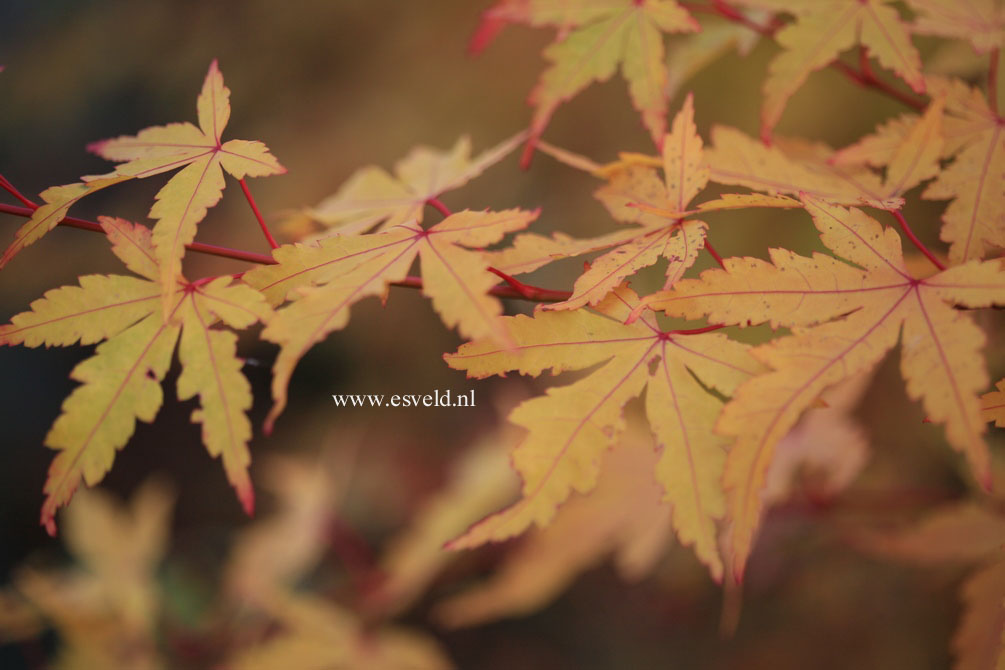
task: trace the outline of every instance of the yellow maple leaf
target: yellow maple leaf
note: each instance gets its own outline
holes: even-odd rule
[[[272,391],[275,402],[266,421],[267,432],[285,407],[289,380],[297,363],[310,347],[348,323],[350,306],[370,296],[385,296],[391,282],[403,280],[417,255],[421,260],[423,291],[448,327],[456,327],[464,337],[488,337],[507,345],[511,340],[502,318],[502,304],[487,292],[500,280],[487,271],[488,261],[478,248],[497,242],[507,233],[524,228],[537,217],[537,212],[509,210],[500,212],[458,212],[426,230],[413,223],[400,225],[381,233],[330,237],[310,245],[283,245],[273,252],[278,265],[260,267],[246,274],[243,279],[276,303],[287,297],[298,298],[277,312],[261,336],[282,346],[273,369]]]
[[[750,381],[739,388],[717,423],[717,431],[737,437],[728,457],[724,482],[730,493],[734,571],[741,576],[762,511],[761,493],[776,444],[825,388],[874,365],[895,345],[903,326],[901,367],[910,398],[921,399],[932,422],[945,423],[949,444],[966,455],[977,481],[988,487],[991,468],[977,393],[989,384],[981,352],[986,337],[967,313],[952,309],[952,304],[976,308],[1005,303],[1005,274],[999,262],[971,262],[920,280],[909,274],[904,263],[898,234],[861,212],[806,196],[802,197],[826,246],[858,267],[820,253],[808,258],[783,249],[771,249],[771,263],[753,258],[727,258],[724,270],[708,270],[698,280],[683,280],[669,290],[647,298],[646,304],[674,316],[690,318],[708,317],[714,324],[764,323],[793,328],[794,333],[754,349],[755,357],[775,370]]]
[[[485,20],[492,22],[518,22],[536,26],[554,26],[560,29],[558,40],[545,49],[544,55],[550,64],[531,93],[529,101],[534,108],[524,165],[528,162],[536,144],[559,106],[573,98],[592,83],[606,81],[620,68],[629,88],[630,97],[655,142],[659,142],[664,134],[666,121],[668,76],[663,37],[663,33],[696,32],[701,28],[685,9],[674,0],[597,0],[557,3],[546,0],[503,0],[485,14]]]
[[[885,198],[883,184],[875,174],[860,166],[839,165],[832,163],[833,149],[821,143],[808,143],[776,138],[772,146],[768,146],[736,129],[725,126],[715,126],[711,131],[712,147],[706,150],[706,158],[709,164],[711,181],[722,184],[741,186],[774,195],[781,194],[796,196],[802,193],[840,204],[852,205],[863,204],[883,208],[899,208],[904,202],[900,197]]]
[[[576,281],[570,299],[547,306],[543,309],[567,310],[598,303],[625,278],[654,263],[661,257],[667,258],[666,285],[671,285],[693,264],[704,245],[706,223],[684,217],[689,203],[708,183],[708,168],[703,159],[702,143],[694,123],[693,95],[688,95],[673,123],[672,130],[662,141],[663,180],[649,167],[632,167],[614,174],[607,186],[599,190],[596,195],[619,221],[642,223],[633,236],[618,240],[619,244],[615,249],[597,258]]]
[[[142,178],[182,168],[157,194],[149,216],[158,221],[153,230],[153,242],[160,271],[160,284],[164,293],[164,313],[166,317],[172,304],[171,292],[175,290],[186,245],[194,239],[197,225],[220,199],[224,188],[224,170],[236,178],[282,174],[285,170],[261,142],[241,140],[222,141],[222,134],[230,117],[229,90],[224,84],[223,77],[214,59],[210,66],[197,102],[198,127],[186,122],[146,128],[134,136],[122,136],[93,143],[87,148],[104,158],[121,163],[112,175]]]
[[[712,145],[704,149],[709,181],[725,185],[741,186],[769,194],[771,198],[751,198],[749,194],[723,194],[718,201],[698,204],[693,211],[704,211],[750,207],[796,207],[791,198],[783,198],[780,194],[795,196],[804,193],[836,203],[852,205],[863,204],[885,209],[898,208],[904,204],[901,197],[885,198],[883,183],[872,171],[851,161],[836,161],[834,149],[822,143],[776,137],[771,147],[729,126],[714,126],[711,132]],[[663,165],[662,157],[623,152],[617,161],[602,165],[576,153],[541,142],[537,148],[565,164],[603,179],[611,179],[628,169],[640,167],[659,168]],[[902,138],[898,137],[896,146],[900,146]]]
[[[553,522],[546,527],[530,531],[525,541],[508,553],[502,565],[486,583],[474,586],[437,604],[435,617],[451,627],[472,626],[503,617],[521,615],[538,609],[555,597],[580,573],[596,565],[613,553],[619,573],[627,580],[635,581],[648,574],[669,546],[672,533],[670,505],[663,501],[663,494],[653,477],[658,461],[652,437],[633,422],[633,427],[619,444],[604,456],[596,487],[588,495],[575,495],[559,509]]]
[[[970,41],[974,49],[981,54],[996,48],[1000,48],[1005,40],[1005,7],[995,0],[968,0],[961,2],[954,0],[907,0],[907,4],[919,14],[911,28],[914,33],[966,40]]]
[[[663,450],[655,473],[674,509],[673,524],[682,542],[691,546],[717,579],[723,568],[715,546],[714,521],[723,514],[724,501],[719,482],[726,444],[711,432],[722,403],[701,384],[726,394],[762,368],[747,354],[747,347],[716,333],[665,332],[649,317],[628,325],[622,323],[639,301],[631,289],[620,287],[595,307],[596,313],[584,309],[541,313],[531,319],[522,315],[505,319],[517,346],[510,351],[487,339],[472,341],[444,358],[452,368],[465,370],[469,377],[480,378],[513,370],[535,376],[550,367],[555,373],[605,364],[585,378],[519,405],[509,419],[529,432],[513,453],[513,463],[523,479],[523,498],[516,504],[486,519],[449,545],[453,548],[465,548],[518,535],[533,524],[545,527],[572,492],[590,492],[597,482],[599,456],[616,442],[623,426],[622,407],[646,389],[646,409],[650,424]]]
[[[775,33],[775,40],[784,49],[772,62],[764,85],[765,101],[762,113],[762,136],[768,138],[781,117],[788,99],[799,89],[811,73],[830,64],[844,51],[859,43],[883,66],[892,70],[918,93],[925,91],[920,58],[896,9],[890,6],[890,0],[801,0],[794,2],[782,2],[778,0],[737,0],[737,4],[794,14],[797,20]]]
[[[120,219],[102,217],[101,223],[112,242],[112,251],[129,267],[148,278],[89,275],[80,278],[80,285],[53,289],[31,304],[31,310],[14,316],[9,324],[0,326],[0,345],[65,346],[80,341],[85,344],[105,340],[92,356],[76,366],[70,376],[81,383],[66,400],[44,443],[58,452],[50,467],[40,521],[53,533],[55,510],[69,501],[82,479],[93,487],[111,467],[117,449],[122,448],[134,431],[136,419],[151,423],[162,404],[161,382],[165,376],[180,335],[179,357],[183,366],[177,393],[182,400],[199,395],[201,408],[194,411],[191,419],[202,424],[203,441],[212,456],[221,456],[226,473],[246,510],[252,510],[253,494],[247,472],[251,426],[245,413],[253,403],[249,385],[240,370],[243,363],[236,357],[236,334],[210,327],[218,321],[240,330],[272,314],[262,295],[247,286],[232,283],[230,276],[204,283],[176,280],[180,289],[174,293],[168,320],[161,312],[160,270],[149,230]]]
[[[526,132],[521,132],[476,156],[471,157],[471,141],[467,136],[461,137],[450,150],[444,151],[424,146],[416,147],[395,165],[393,176],[377,165],[360,168],[333,194],[314,207],[305,210],[285,223],[285,228],[299,240],[324,237],[333,233],[348,234],[366,232],[378,226],[378,232],[411,222],[421,223],[427,202],[464,185],[507,156],[526,138]],[[313,223],[323,226],[319,234]]]
[[[1005,126],[990,107],[982,92],[957,80],[948,81],[936,79],[929,86],[946,95],[946,115],[944,126],[948,153],[956,155],[954,161],[938,175],[921,196],[928,199],[952,199],[943,216],[941,239],[950,244],[949,260],[957,263],[985,257],[992,246],[1005,248]]]

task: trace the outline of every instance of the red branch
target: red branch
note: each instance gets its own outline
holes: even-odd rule
[[[18,200],[28,207],[35,209],[39,206],[38,205],[23,195],[2,175],[0,175],[0,187],[6,190],[14,196]]]
[[[538,302],[560,302],[566,300],[571,296],[571,292],[554,290],[520,284],[524,288],[519,291],[512,286],[496,286],[489,290],[489,294],[499,298],[522,299]],[[185,246],[190,251],[264,265],[277,264],[271,256],[263,254],[202,243],[195,242]],[[66,217],[58,225],[105,234],[104,230],[98,223],[74,217]],[[0,203],[0,212],[30,218],[34,210],[33,208],[8,205]],[[400,281],[390,283],[394,286],[416,289],[422,289],[423,283],[420,277],[409,276]]]
[[[245,179],[238,180],[241,188],[271,248],[276,249],[279,245],[274,238],[269,230],[265,221],[246,183]]]
[[[917,237],[900,211],[896,210],[888,210],[897,220],[904,233],[908,238],[940,271],[944,271],[946,267]]]
[[[260,264],[275,264],[274,260],[268,255],[251,252],[196,242],[186,245],[186,249],[195,252]],[[98,223],[74,217],[66,217],[58,225],[104,234],[104,230]],[[0,213],[6,213],[29,218],[34,210],[30,208],[0,204]]]

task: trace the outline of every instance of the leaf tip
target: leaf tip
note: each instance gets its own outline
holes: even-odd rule
[[[254,490],[248,481],[245,486],[241,486],[236,489],[238,497],[245,514],[249,517],[253,517],[255,509],[255,499]]]
[[[88,143],[85,147],[86,151],[99,156],[104,157],[103,151],[105,146],[107,145],[110,140],[108,139],[103,139]]]

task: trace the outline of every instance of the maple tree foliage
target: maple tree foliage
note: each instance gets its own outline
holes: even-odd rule
[[[540,609],[583,572],[611,557],[627,581],[651,576],[673,543],[684,545],[724,594],[727,623],[773,510],[802,495],[823,504],[852,489],[876,451],[855,413],[883,360],[896,347],[906,395],[941,433],[966,490],[912,530],[855,534],[855,547],[889,559],[976,565],[961,587],[964,609],[953,646],[960,670],[997,667],[1005,657],[1005,579],[1000,484],[988,432],[1005,426],[1000,330],[994,316],[1005,304],[1005,126],[996,89],[1005,11],[996,0],[799,0],[711,0],[499,0],[483,13],[470,48],[480,53],[508,23],[555,30],[529,103],[529,126],[478,153],[465,135],[448,150],[419,145],[388,169],[371,164],[356,170],[316,204],[283,211],[284,245],[275,241],[244,179],[286,172],[263,142],[222,138],[230,117],[230,92],[214,59],[195,104],[198,123],[171,123],[88,144],[89,151],[118,164],[112,171],[43,190],[36,204],[0,175],[0,187],[23,204],[0,209],[27,218],[0,259],[0,269],[40,252],[33,244],[63,223],[99,232],[130,274],[83,274],[75,284],[50,289],[0,328],[0,345],[97,346],[69,375],[76,383],[43,442],[56,452],[42,488],[41,524],[55,535],[57,512],[69,503],[63,531],[71,551],[93,574],[26,572],[1,599],[0,628],[36,633],[44,619],[64,633],[63,666],[161,667],[154,572],[165,551],[171,494],[155,483],[140,489],[129,514],[87,488],[100,483],[141,422],[153,423],[164,402],[163,384],[178,350],[177,400],[198,400],[191,417],[248,515],[254,510],[252,394],[237,332],[249,330],[271,348],[271,406],[261,431],[268,436],[291,400],[297,366],[314,347],[346,330],[360,303],[402,288],[418,289],[461,345],[445,353],[402,335],[399,346],[473,379],[522,374],[538,392],[506,412],[507,428],[488,430],[459,460],[448,482],[353,580],[354,597],[339,599],[298,587],[323,563],[339,517],[347,461],[266,460],[260,476],[277,509],[238,535],[223,571],[222,608],[250,608],[258,619],[226,654],[225,667],[451,667],[437,642],[391,624],[471,549],[499,542],[495,573],[438,601],[430,616],[445,627],[471,626]],[[572,225],[542,234],[562,214],[522,203],[450,210],[440,199],[502,163],[522,143],[524,168],[537,151],[595,184],[603,230],[589,238]],[[775,132],[794,96],[824,67],[908,109],[840,147]],[[552,119],[585,112],[574,97],[620,70],[651,151],[621,151],[605,163],[545,140]],[[757,42],[769,54],[760,110],[760,138],[714,121],[703,134],[703,98],[683,88],[689,78],[729,52],[748,53]],[[237,179],[271,249],[270,255],[195,242],[224,191],[227,173]],[[112,186],[174,171],[148,208],[151,225],[103,215],[95,222],[69,216],[80,200]],[[746,209],[764,210],[812,233],[816,251],[796,252],[797,243],[763,236],[740,256],[721,256],[711,244],[730,235],[730,220]],[[983,82],[929,69],[924,39],[958,43],[981,58]],[[191,251],[250,262],[243,271],[189,280],[182,271]],[[552,264],[570,271],[567,284],[550,289],[516,280]],[[87,608],[76,616],[56,594],[65,585]],[[944,202],[942,216],[917,216],[925,201]]]

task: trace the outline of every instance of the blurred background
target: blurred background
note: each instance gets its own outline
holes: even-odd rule
[[[195,101],[208,65],[216,57],[231,93],[232,115],[225,137],[263,140],[289,171],[282,176],[248,182],[269,223],[278,224],[285,212],[320,201],[360,167],[374,163],[387,169],[418,144],[446,149],[466,133],[478,152],[525,128],[531,115],[525,101],[541,70],[551,31],[511,26],[478,58],[468,57],[465,47],[488,0],[409,3],[382,0],[296,3],[96,0],[88,3],[5,0],[0,9],[0,172],[28,195],[110,169],[83,148],[89,142],[172,121],[195,121]],[[433,602],[489,574],[517,542],[463,555],[399,620],[437,639],[455,664],[467,668],[943,668],[951,665],[949,642],[960,613],[958,589],[967,567],[923,569],[868,556],[851,546],[849,532],[913,521],[940,504],[967,497],[971,482],[941,434],[904,395],[896,353],[886,360],[854,412],[870,443],[870,463],[849,490],[824,505],[799,492],[770,516],[752,560],[734,635],[720,635],[724,595],[686,548],[672,546],[651,576],[627,585],[606,562],[592,568],[547,606],[526,616],[453,631],[428,616]],[[252,476],[258,480],[272,455],[334,453],[340,466],[339,519],[354,539],[355,553],[334,541],[306,583],[332,585],[335,600],[344,595],[352,560],[372,562],[448,480],[451,464],[502,424],[497,407],[538,392],[553,382],[515,378],[470,381],[445,366],[440,356],[460,344],[417,291],[393,289],[385,309],[371,299],[354,308],[350,327],[334,334],[302,360],[292,380],[290,405],[269,439],[260,434],[275,348],[246,333],[239,348],[255,392]],[[125,498],[155,473],[171,483],[178,495],[167,556],[159,574],[169,593],[166,616],[197,630],[236,534],[248,526],[219,465],[207,455],[189,418],[194,405],[175,400],[176,364],[165,383],[165,403],[153,425],[141,424],[102,485]],[[94,348],[0,348],[0,411],[3,417],[0,456],[0,584],[9,583],[24,566],[61,566],[70,560],[60,539],[49,539],[37,522],[50,452],[42,442],[73,384],[68,372]],[[598,182],[540,154],[525,173],[512,155],[466,186],[441,198],[451,209],[544,208],[533,230],[585,237],[610,230],[611,219],[591,194]],[[81,274],[123,272],[101,235],[60,228],[19,255],[0,275],[0,319],[5,322],[50,288],[73,282]],[[844,146],[905,109],[826,70],[815,75],[793,99],[777,132]],[[604,163],[621,151],[653,151],[619,76],[559,108],[545,139]],[[687,91],[693,91],[700,134],[721,123],[757,136],[763,76],[775,46],[757,43],[746,57],[730,51],[681,87],[669,104],[673,115]],[[767,211],[710,216],[711,238],[721,254],[766,256],[767,246],[784,246],[803,253],[822,249],[804,213]],[[260,252],[269,251],[235,183],[230,177],[224,199],[199,226],[198,240]],[[429,393],[437,389],[476,393],[476,409],[335,409],[332,393]],[[142,222],[165,176],[102,191],[73,208],[76,216],[116,215]],[[40,667],[58,640],[51,633],[36,640],[0,646],[0,668]],[[905,212],[921,238],[936,247],[941,204],[913,199]],[[569,289],[582,263],[574,259],[529,275],[528,283]],[[184,272],[191,278],[246,269],[238,262],[188,254]],[[201,649],[187,667],[208,667],[219,660],[220,650]],[[1005,351],[990,351],[992,378],[1005,374]],[[0,214],[0,227],[11,236],[23,220]],[[259,517],[274,509],[273,497],[260,490]],[[659,277],[646,275],[634,285],[641,293],[655,288]],[[767,333],[750,328],[733,336],[755,342]],[[942,53],[937,42],[917,41],[927,55]],[[987,328],[1001,329],[1002,316],[982,317]],[[530,309],[513,301],[509,313]],[[1003,437],[991,431],[999,454]]]

